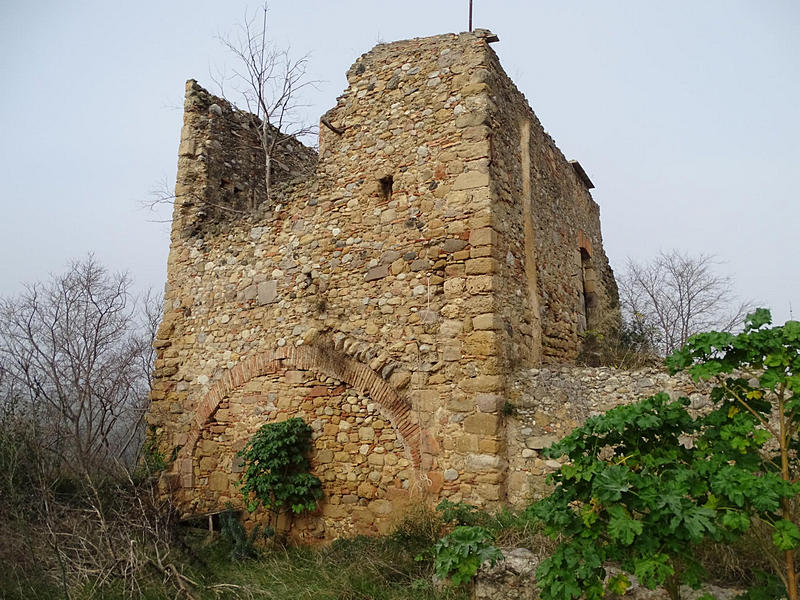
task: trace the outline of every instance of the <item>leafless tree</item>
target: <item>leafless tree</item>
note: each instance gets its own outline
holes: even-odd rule
[[[37,436],[50,452],[58,456],[62,467],[72,467],[80,474],[89,474],[102,463],[121,460],[138,437],[149,390],[150,340],[148,326],[138,321],[140,317],[127,276],[111,274],[91,258],[73,263],[65,274],[53,277],[46,283],[28,285],[21,295],[0,300],[0,360],[3,366],[3,407],[8,409],[13,401],[14,413],[40,428]]]
[[[248,121],[248,125],[257,138],[257,148],[263,153],[265,200],[271,201],[272,181],[276,165],[288,170],[277,157],[290,140],[316,133],[316,127],[302,119],[301,110],[305,105],[299,101],[303,89],[317,84],[307,78],[308,54],[296,59],[292,58],[289,49],[276,47],[268,37],[267,24],[268,9],[265,3],[260,12],[249,16],[245,13],[243,23],[230,35],[220,35],[219,40],[235,57],[235,66],[227,76],[223,73],[211,74],[221,95]],[[148,198],[140,204],[151,211],[163,205],[173,205],[178,199],[172,185],[165,180],[158,183],[151,191]],[[217,202],[188,191],[181,201],[210,207],[222,213],[242,215],[255,208],[255,198],[251,199],[251,205],[245,209],[222,202]],[[231,83],[230,90],[226,89],[226,81]]]
[[[198,585],[182,572],[187,558],[175,534],[176,512],[160,492],[154,474],[135,461],[134,449],[141,442],[142,422],[152,370],[152,341],[162,308],[149,294],[136,301],[126,275],[112,274],[90,257],[44,283],[30,285],[17,297],[0,299],[0,532],[0,562],[5,566],[0,576],[0,589],[27,589],[34,582],[55,595],[58,590],[67,598],[74,592],[85,598],[106,597],[111,586],[124,597],[137,598],[145,594],[144,588],[172,590],[176,597],[193,599]]]
[[[626,270],[620,280],[620,297],[625,319],[639,332],[649,338],[650,346],[664,356],[680,348],[689,336],[699,332],[713,329],[727,331],[734,329],[741,325],[746,315],[752,308],[752,302],[739,302],[734,298],[732,278],[714,271],[718,263],[713,256],[701,254],[694,256],[675,250],[660,253],[650,262],[642,263],[629,259]]]
[[[62,502],[50,495],[46,508],[33,530],[49,548],[47,555],[42,557],[45,569],[43,574],[54,583],[58,581],[67,590],[81,590],[81,598],[104,598],[112,585],[125,598],[140,598],[146,595],[145,589],[159,580],[161,589],[172,591],[175,598],[196,599],[194,591],[199,585],[183,573],[185,558],[175,534],[177,512],[172,508],[168,499],[162,498],[153,483],[137,481],[130,473],[122,473],[118,479],[103,482],[102,487],[89,480],[87,496],[79,502]]]
[[[270,201],[271,177],[276,154],[288,140],[315,132],[315,127],[304,122],[298,113],[303,106],[299,101],[299,94],[305,88],[316,83],[307,79],[308,55],[293,60],[288,49],[276,47],[267,36],[267,4],[261,6],[261,13],[250,17],[246,13],[244,21],[234,36],[220,36],[220,41],[236,57],[237,66],[233,69],[231,78],[237,99],[225,94],[223,77],[216,81],[223,96],[236,107],[246,110],[251,116],[251,126],[257,133],[261,148],[264,154],[266,200]]]

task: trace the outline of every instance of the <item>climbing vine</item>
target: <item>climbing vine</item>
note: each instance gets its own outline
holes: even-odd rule
[[[242,450],[237,454],[244,460],[244,470],[240,485],[248,510],[253,511],[260,505],[272,512],[274,525],[277,525],[278,516],[283,512],[295,514],[314,510],[322,493],[320,480],[309,472],[310,466],[308,455],[312,448],[311,440],[312,430],[301,418],[292,418],[285,421],[267,424],[261,427]]]

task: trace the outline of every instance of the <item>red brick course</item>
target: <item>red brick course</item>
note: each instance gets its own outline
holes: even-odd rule
[[[366,365],[350,358],[339,352],[328,349],[322,350],[312,346],[302,346],[295,348],[282,348],[249,356],[226,372],[208,391],[197,406],[193,430],[178,455],[176,462],[182,487],[193,487],[193,474],[192,461],[196,445],[200,438],[202,429],[211,422],[222,401],[253,378],[293,368],[317,372],[343,381],[369,396],[383,409],[404,445],[415,468],[419,468],[421,461],[421,428],[411,420],[409,403],[399,396],[396,390],[377,373]],[[316,388],[312,388],[310,396],[314,396]]]

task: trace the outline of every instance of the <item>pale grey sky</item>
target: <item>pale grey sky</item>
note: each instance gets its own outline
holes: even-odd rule
[[[770,307],[777,321],[788,319],[790,302],[800,317],[800,282],[795,245],[800,224],[796,190],[800,150],[800,3],[794,0],[549,1],[475,0],[475,26],[492,29],[501,39],[492,47],[566,157],[580,160],[597,187],[593,195],[600,205],[606,250],[616,271],[622,270],[627,256],[645,260],[663,248],[717,254],[722,270],[736,277],[738,293]],[[229,31],[261,3],[241,0],[141,0],[131,3],[109,0],[0,1],[0,203],[0,296],[20,291],[22,282],[39,280],[92,251],[109,268],[129,271],[139,288],[164,286],[169,225],[148,220],[168,218],[168,212],[152,215],[138,205],[163,177],[174,183],[184,81],[190,77],[211,88],[210,68],[234,64],[214,36]],[[345,1],[271,0],[271,30],[278,45],[290,44],[296,55],[311,53],[311,78],[324,81],[308,98],[313,120],[333,105],[345,86],[344,71],[377,42],[466,30],[467,0]]]

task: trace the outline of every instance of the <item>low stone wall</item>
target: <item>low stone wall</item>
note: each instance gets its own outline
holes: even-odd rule
[[[707,405],[707,385],[695,383],[685,372],[672,376],[663,370],[652,368],[634,371],[625,371],[607,367],[581,367],[563,365],[517,372],[509,389],[509,401],[514,409],[514,415],[507,417],[506,429],[509,465],[508,488],[508,500],[517,506],[539,496],[548,489],[545,480],[547,475],[560,467],[558,461],[545,459],[541,454],[542,450],[563,437],[591,416],[601,414],[609,409],[666,391],[672,398],[687,397],[691,400],[693,409],[700,409]]]

